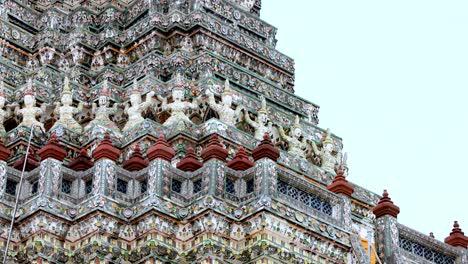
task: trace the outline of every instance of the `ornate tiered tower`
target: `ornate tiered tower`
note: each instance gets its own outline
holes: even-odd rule
[[[294,95],[294,61],[275,49],[277,29],[260,19],[261,0],[90,0],[38,1],[0,0],[0,132],[2,140],[0,147],[0,247],[8,263],[437,263],[468,263],[467,238],[456,223],[445,244],[397,223],[398,208],[385,191],[382,197],[346,180],[347,168],[340,138],[318,127],[318,106]]]

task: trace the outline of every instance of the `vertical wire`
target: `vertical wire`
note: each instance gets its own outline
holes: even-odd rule
[[[10,244],[13,227],[15,220],[16,214],[18,207],[19,199],[21,194],[23,181],[23,178],[27,163],[30,147],[32,139],[33,130],[35,126],[35,124],[34,123],[31,127],[30,132],[28,143],[24,160],[23,167],[21,173],[19,186],[15,201],[14,210],[13,210],[9,229],[8,236],[2,263],[6,264],[6,261],[9,249],[9,244]]]

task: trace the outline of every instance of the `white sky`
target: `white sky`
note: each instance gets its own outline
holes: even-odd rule
[[[331,128],[333,133],[343,138],[344,150],[348,152],[350,172],[349,180],[379,194],[386,188],[394,202],[400,207],[399,222],[423,233],[434,232],[437,239],[442,240],[450,234],[454,220],[458,220],[463,231],[468,235],[468,155],[465,151],[468,147],[468,98],[467,81],[468,73],[467,0],[400,0],[386,1],[364,0],[345,1],[327,0],[262,0],[261,18],[277,28],[278,50],[294,59],[296,64],[296,94],[319,105],[320,127]]]

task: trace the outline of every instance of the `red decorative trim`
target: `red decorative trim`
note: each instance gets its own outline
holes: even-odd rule
[[[268,158],[274,161],[277,161],[280,155],[280,153],[278,149],[273,145],[267,132],[265,134],[262,141],[261,142],[252,152],[253,159],[256,161],[263,158]]]
[[[202,167],[203,167],[203,163],[199,161],[192,147],[190,145],[187,149],[185,157],[177,163],[177,168],[184,171],[194,171]]]
[[[174,157],[175,153],[174,149],[169,145],[165,139],[163,134],[160,134],[159,137],[154,145],[147,150],[147,156],[150,161],[152,161],[157,158],[158,158],[171,162],[172,158]]]
[[[387,190],[384,190],[383,196],[379,201],[378,203],[372,210],[377,219],[385,215],[389,215],[396,218],[400,211],[399,207],[395,205],[394,204],[389,197],[388,194]]]
[[[113,146],[112,142],[111,142],[109,133],[105,133],[104,140],[102,140],[99,146],[93,151],[92,156],[93,157],[95,161],[97,161],[103,158],[106,158],[115,162],[120,156],[121,155],[120,150]]]
[[[254,166],[254,162],[250,161],[245,150],[242,146],[240,146],[236,154],[232,160],[226,164],[229,167],[235,170],[245,170],[250,168]]]
[[[143,158],[139,144],[136,144],[136,146],[132,154],[128,160],[124,161],[122,165],[124,169],[131,171],[137,171],[146,168],[149,164],[148,160],[147,160]]]

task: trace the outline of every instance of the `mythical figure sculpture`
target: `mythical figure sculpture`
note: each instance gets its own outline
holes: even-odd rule
[[[255,131],[254,136],[257,140],[262,140],[265,133],[271,134],[270,133],[272,129],[272,124],[268,117],[268,115],[266,105],[266,101],[264,96],[260,95],[261,103],[261,109],[258,110],[258,114],[256,119],[255,121],[251,120],[251,119],[247,111],[244,111],[245,115],[245,121],[254,128]]]
[[[59,62],[59,66],[60,70],[63,70],[61,71],[67,72],[69,70],[69,66],[70,66],[69,62],[67,58],[62,58]]]
[[[26,89],[24,95],[24,107],[20,109],[19,106],[16,106],[14,111],[16,115],[22,115],[23,119],[19,126],[24,126],[28,127],[37,126],[41,128],[44,132],[44,125],[36,119],[36,116],[43,114],[46,104],[44,104],[40,107],[36,107],[35,93],[32,86],[32,79],[28,79]]]
[[[98,51],[97,50],[94,54],[94,55],[91,62],[91,70],[96,71],[97,71],[101,70],[104,66],[104,61],[101,54],[100,55]]]
[[[94,125],[100,125],[109,129],[115,132],[119,132],[119,129],[115,123],[111,121],[109,116],[114,114],[118,111],[116,102],[111,109],[109,106],[109,101],[110,93],[107,78],[103,83],[98,101],[98,105],[95,103],[92,104],[92,113],[95,114],[95,118],[84,128],[87,129]]]
[[[306,120],[311,123],[313,122],[314,118],[314,113],[315,107],[312,105],[308,105],[307,109],[306,110],[307,116]]]
[[[164,46],[164,55],[169,56],[172,52],[172,45],[171,45],[169,40],[167,41],[166,42]]]
[[[152,104],[151,100],[154,95],[153,91],[147,93],[145,102],[141,102],[141,93],[138,87],[138,83],[136,79],[133,80],[133,85],[130,97],[129,104],[127,103],[124,111],[128,116],[128,120],[122,131],[124,132],[144,121],[142,116],[142,112],[146,110]]]
[[[46,64],[51,63],[54,57],[55,53],[56,52],[54,48],[51,48],[47,47],[39,50],[40,57],[39,55],[39,57],[42,64]]]
[[[185,87],[183,79],[180,73],[176,75],[175,86],[172,90],[172,96],[173,102],[168,104],[167,101],[167,97],[165,98],[158,96],[158,98],[162,103],[162,110],[164,111],[168,110],[171,112],[171,116],[163,124],[169,126],[182,121],[191,124],[193,123],[185,113],[186,109],[198,109],[198,100],[199,99],[195,98],[192,103],[186,102],[184,101],[185,97]]]
[[[52,128],[60,125],[66,128],[74,131],[80,133],[82,132],[82,128],[80,124],[74,119],[74,114],[81,112],[83,108],[83,104],[84,103],[80,102],[77,107],[72,106],[73,101],[72,96],[72,91],[70,90],[69,79],[67,75],[64,80],[64,85],[61,96],[61,103],[57,102],[55,107],[54,114],[59,116],[59,119],[55,123]]]
[[[213,93],[209,89],[206,93],[208,96],[208,103],[211,108],[218,113],[220,120],[229,125],[235,126],[237,120],[240,116],[241,112],[243,108],[242,106],[238,106],[235,110],[231,108],[233,97],[233,93],[230,87],[229,81],[227,78],[225,82],[225,87],[221,97],[222,101],[220,104],[216,103]]]
[[[181,50],[188,52],[193,52],[193,44],[191,38],[189,36],[185,36],[182,41],[181,46]]]
[[[302,137],[302,131],[300,127],[299,118],[300,117],[296,115],[294,124],[291,128],[288,135],[285,134],[283,127],[279,126],[278,125],[278,130],[280,137],[288,143],[288,153],[295,156],[302,158],[306,158],[306,150],[308,145],[305,139],[300,137]]]
[[[7,118],[11,115],[11,111],[9,107],[7,107],[7,111],[3,109],[5,105],[6,99],[4,89],[4,84],[3,80],[0,80],[0,137],[2,137],[7,133],[3,124],[6,118]]]
[[[4,41],[6,40],[0,39],[0,56],[3,55],[3,54],[6,50],[7,48],[6,43],[8,42]],[[1,6],[0,9],[1,11]],[[1,14],[0,16],[1,18]]]
[[[312,141],[312,146],[313,152],[321,158],[321,167],[324,171],[332,174],[335,175],[335,166],[340,163],[339,159],[332,154],[332,152],[334,148],[333,142],[331,138],[331,133],[329,129],[328,128],[325,139],[322,142],[323,146],[322,150],[319,150],[316,145],[314,141]]]
[[[125,49],[123,48],[121,48],[117,60],[117,65],[120,67],[124,68],[129,64],[129,60],[125,53]]]
[[[78,64],[82,58],[83,54],[82,48],[78,46],[74,46],[71,52],[72,58],[74,64]]]
[[[31,56],[26,63],[26,68],[30,70],[34,70],[38,67],[39,63],[38,62],[35,58]]]

